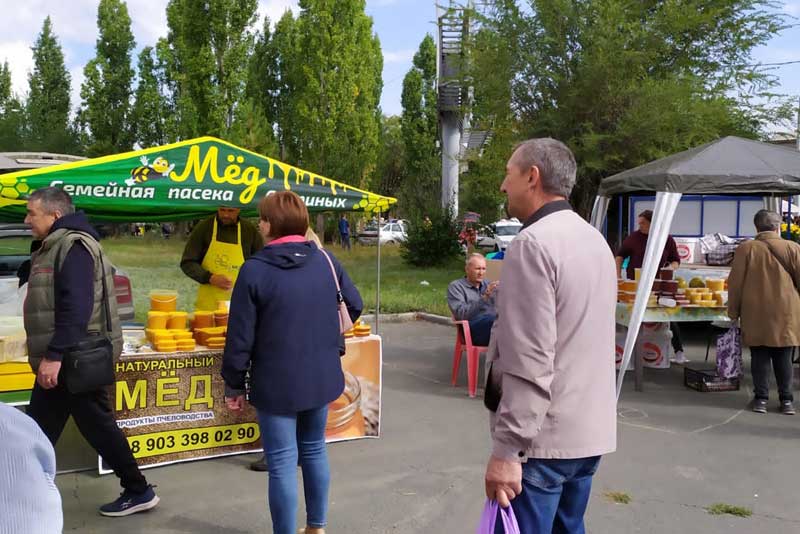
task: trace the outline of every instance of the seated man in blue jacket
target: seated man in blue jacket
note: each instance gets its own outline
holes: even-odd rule
[[[450,283],[448,287],[448,305],[455,319],[469,321],[470,329],[473,345],[488,346],[492,326],[496,318],[495,300],[498,281],[491,282],[484,279],[486,268],[486,260],[481,254],[473,253],[467,257],[465,269],[466,276]]]

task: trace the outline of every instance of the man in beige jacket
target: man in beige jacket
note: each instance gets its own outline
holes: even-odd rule
[[[485,475],[486,497],[497,500],[502,507],[513,506],[523,534],[584,533],[583,516],[589,500],[592,479],[602,455],[616,450],[616,409],[614,356],[616,284],[616,272],[613,254],[601,234],[573,211],[567,200],[576,180],[576,163],[570,150],[561,142],[551,139],[532,139],[518,146],[509,160],[501,190],[507,195],[508,214],[525,222],[521,231],[506,251],[501,282],[504,289],[498,300],[498,318],[494,325],[488,356],[491,366],[485,401],[490,410],[493,447]]]
[[[754,412],[766,414],[769,390],[769,370],[771,364],[774,370],[779,392],[779,409],[783,414],[794,415],[792,387],[792,347],[800,346],[800,298],[797,287],[800,282],[800,245],[780,237],[781,216],[774,212],[762,210],[755,215],[754,222],[758,233],[755,239],[744,243],[737,247],[728,281],[729,285],[728,315],[734,320],[740,319],[743,343],[751,348],[751,370],[754,387],[754,397],[751,407]]]

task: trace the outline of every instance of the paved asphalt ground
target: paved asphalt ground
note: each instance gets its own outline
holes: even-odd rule
[[[776,399],[772,399],[769,415],[757,415],[745,410],[750,390],[749,382],[740,392],[698,393],[682,387],[682,367],[646,371],[646,392],[634,393],[632,383],[626,384],[619,407],[619,451],[604,458],[595,483],[587,518],[588,532],[602,534],[653,533],[800,534],[800,418],[775,414]],[[487,416],[480,399],[467,398],[463,362],[459,388],[449,386],[454,333],[451,328],[422,322],[383,325],[384,367],[382,438],[329,446],[332,474],[329,534],[394,533],[473,533],[483,504],[483,474],[489,448]],[[246,466],[255,456],[249,455],[168,466],[145,471],[163,501],[155,511],[113,520],[99,516],[96,507],[118,495],[117,479],[88,472],[61,475],[56,479],[64,501],[65,532],[128,533],[271,533],[266,500],[266,475],[247,471]],[[750,518],[708,514],[704,508],[717,502],[751,508]],[[689,357],[701,358],[705,348],[702,334],[690,331]],[[606,493],[625,492],[632,498],[630,504],[613,504]]]

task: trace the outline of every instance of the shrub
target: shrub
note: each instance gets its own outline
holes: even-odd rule
[[[432,210],[427,216],[419,215],[410,221],[406,240],[401,246],[401,254],[405,262],[414,266],[425,267],[443,265],[448,263],[462,253],[458,241],[458,235],[459,231],[451,208],[443,209]]]

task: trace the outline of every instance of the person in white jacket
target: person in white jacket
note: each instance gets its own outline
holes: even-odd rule
[[[50,442],[35,421],[16,408],[0,403],[0,485],[0,534],[61,534],[63,526],[63,518],[61,498],[55,483],[56,465],[55,452]]]

